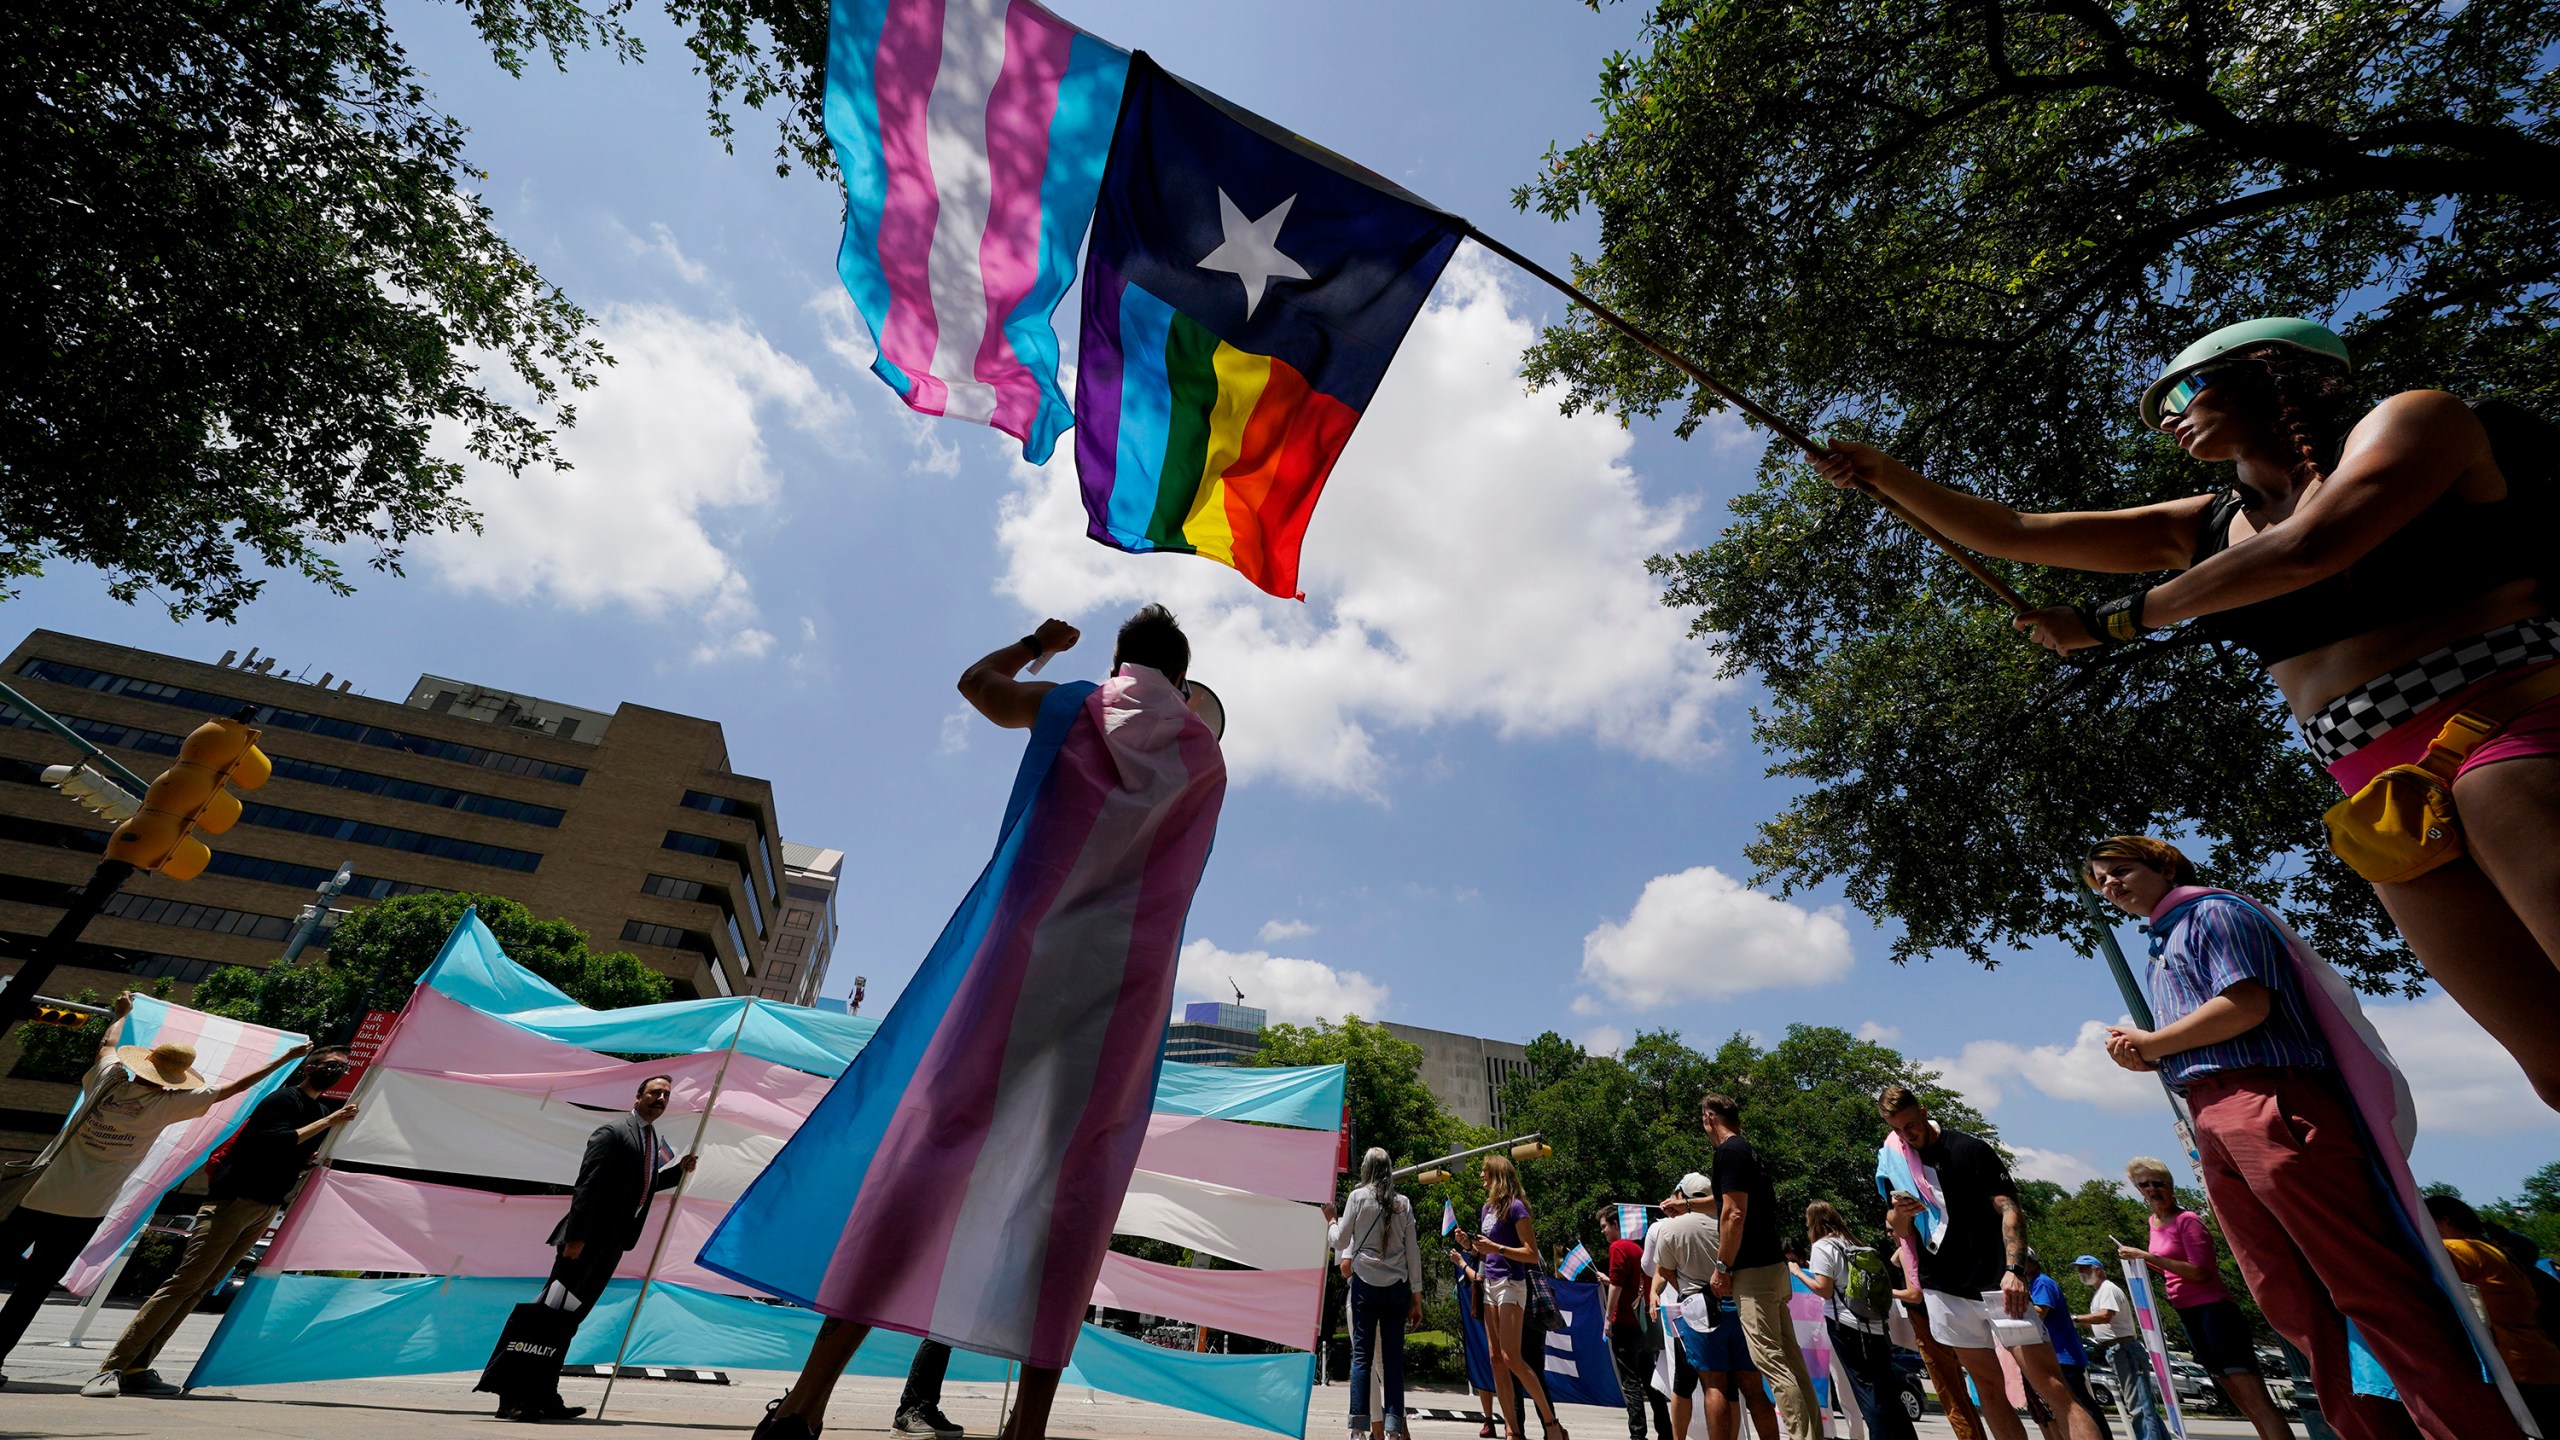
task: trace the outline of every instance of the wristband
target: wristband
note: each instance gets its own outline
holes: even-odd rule
[[[1029,649],[1036,660],[1045,653],[1045,648],[1034,633],[1025,635],[1018,643]]]
[[[2120,645],[2140,639],[2150,628],[2143,623],[2142,614],[2148,592],[2146,588],[2091,606],[2079,607],[2076,612],[2091,636],[2104,646]]]

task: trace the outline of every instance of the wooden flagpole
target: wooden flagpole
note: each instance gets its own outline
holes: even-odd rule
[[[1642,330],[1576,286],[1469,222],[1464,222],[1466,236],[1556,289],[1605,323],[1817,460],[1828,454],[1828,449],[1800,428],[1737,391]],[[1918,532],[1989,589],[2015,613],[2024,614],[2034,608],[1982,562],[1895,499],[1863,483],[1859,488]]]
[[[670,1206],[629,1316],[594,1416],[599,1422],[604,1415],[642,1308],[649,1293],[673,1227],[676,1215],[692,1172],[681,1172],[670,1202]],[[747,997],[699,1119],[687,1155],[698,1156],[712,1114],[725,1082],[726,1074],[735,1056],[745,1026],[758,998]]]

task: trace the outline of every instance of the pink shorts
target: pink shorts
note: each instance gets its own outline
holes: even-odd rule
[[[2353,795],[2384,770],[2421,761],[2446,723],[2482,688],[2512,678],[2512,672],[2455,693],[2416,713],[2372,741],[2328,767],[2328,773],[2346,794]],[[2482,765],[2530,757],[2560,757],[2560,697],[2553,697],[2515,717],[2468,754],[2457,771],[2458,776]]]

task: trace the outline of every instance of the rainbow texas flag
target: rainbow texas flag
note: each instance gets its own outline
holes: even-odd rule
[[[1402,339],[1464,232],[1464,223],[1368,172],[1165,72],[1142,52],[1132,58],[1119,124],[1101,182],[1086,265],[1076,406],[1077,464],[1092,538],[1125,551],[1193,553],[1231,565],[1268,593],[1296,597],[1300,544],[1321,489]]]
[[[1025,459],[1043,463],[1071,418],[1058,378],[1059,343],[1050,318],[1069,285],[1118,108],[1129,56],[1068,24],[1032,0],[833,0],[824,117],[848,195],[838,272],[879,346],[872,368],[913,410],[992,425],[1022,440]]]

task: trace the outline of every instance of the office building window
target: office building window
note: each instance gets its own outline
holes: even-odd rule
[[[660,875],[652,874],[646,876],[641,888],[645,893],[684,902],[701,902],[711,887],[703,882]]]
[[[255,939],[281,941],[290,933],[292,922],[284,918],[161,898],[150,898],[130,893],[119,893],[109,898],[102,909],[106,915],[143,923],[162,924],[223,934],[244,935]]]
[[[756,811],[751,803],[740,799],[693,790],[686,790],[680,802],[686,807],[716,814],[739,816],[752,816]]]
[[[297,730],[368,745],[572,785],[582,784],[587,772],[580,768],[276,706],[257,705],[249,723],[262,727]],[[160,703],[207,714],[229,716],[246,703],[233,697],[88,669],[83,667],[37,658],[21,664],[20,675],[73,687]]]
[[[785,929],[798,929],[803,930],[811,928],[813,923],[813,912],[796,910],[786,914],[784,918]]]
[[[775,953],[786,956],[797,956],[803,953],[806,944],[803,937],[786,935],[776,940]]]
[[[790,991],[786,989],[773,987],[766,987],[760,991],[761,996],[768,999],[789,1002],[792,998]]]
[[[780,981],[790,981],[796,977],[798,969],[797,964],[786,962],[777,962],[770,967],[769,979]]]
[[[254,803],[244,806],[242,818],[247,823],[280,830],[529,873],[537,869],[542,857],[538,853]]]
[[[626,922],[620,938],[625,941],[681,950],[702,948],[693,943],[698,937],[681,928],[632,919]]]
[[[729,853],[733,848],[714,838],[670,829],[662,840],[662,848],[709,858],[730,858],[734,864],[737,857]]]

